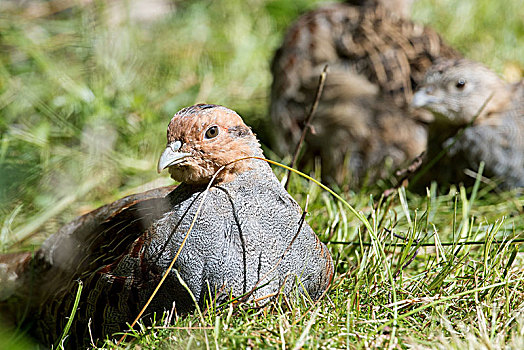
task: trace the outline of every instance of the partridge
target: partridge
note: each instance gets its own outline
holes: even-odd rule
[[[172,270],[143,316],[146,323],[153,315],[174,308],[179,315],[191,312],[195,307],[191,293],[201,307],[213,302],[220,304],[235,296],[264,303],[279,292],[290,294],[296,291],[317,298],[327,289],[333,274],[333,263],[329,252],[304,219],[301,208],[285,190],[265,161],[249,157],[264,158],[257,138],[234,111],[221,106],[200,104],[183,109],[175,114],[168,127],[166,148],[159,159],[158,171],[168,168],[173,179],[181,182],[179,186],[163,188],[121,199],[75,220],[50,237],[34,255],[4,259],[4,275],[9,275],[10,295],[4,297],[3,306],[19,324],[26,325],[37,339],[48,345],[56,344],[71,312],[79,279],[84,284],[66,346],[72,349],[88,346],[90,341],[110,337],[116,332],[125,331],[149,298],[180,247],[196,216],[195,222]],[[181,280],[187,285],[190,295]],[[205,191],[211,180],[211,187]]]
[[[370,181],[386,176],[394,169],[418,156],[425,149],[427,138],[425,122],[431,118],[431,114],[422,111],[412,112],[409,107],[413,91],[421,81],[427,68],[439,57],[460,57],[458,53],[444,43],[440,36],[432,29],[416,24],[405,18],[410,1],[353,0],[348,2],[324,6],[303,15],[289,29],[273,60],[270,113],[272,121],[276,126],[271,146],[282,155],[290,154],[298,143],[305,118],[314,100],[320,73],[325,65],[329,65],[327,78],[318,109],[312,121],[313,127],[306,139],[306,149],[302,163],[307,163],[317,156],[321,159],[322,178],[330,182],[343,183],[350,176],[350,185],[355,188],[360,187],[366,178]]]
[[[501,188],[524,187],[524,81],[513,83],[507,83],[496,74],[479,63],[463,59],[458,60],[440,60],[429,69],[422,84],[413,97],[412,106],[429,110],[434,114],[434,121],[430,124],[429,131],[427,162],[431,161],[445,150],[445,153],[428,173],[421,184],[426,185],[429,180],[435,180],[442,184],[463,182],[468,185],[475,179],[465,174],[466,168],[476,172],[479,168],[481,162],[485,162],[484,176],[491,177],[499,183]]]

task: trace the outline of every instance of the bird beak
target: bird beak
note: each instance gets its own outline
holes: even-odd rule
[[[185,158],[191,156],[191,153],[178,152],[183,144],[179,141],[174,141],[169,144],[163,152],[159,159],[157,168],[158,174],[164,169],[170,166],[183,162]]]
[[[424,107],[429,105],[430,104],[439,102],[439,99],[436,97],[427,93],[426,89],[422,89],[417,92],[414,95],[411,102],[411,107],[416,108]]]

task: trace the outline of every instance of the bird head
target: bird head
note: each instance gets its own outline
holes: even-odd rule
[[[427,72],[423,83],[414,95],[411,103],[412,107],[418,108],[422,107],[434,113],[436,121],[447,124],[462,125],[469,123],[477,116],[481,117],[490,113],[501,101],[501,97],[506,91],[506,83],[493,72],[478,63],[463,59],[458,60],[444,59],[436,62]]]
[[[251,169],[253,164],[251,160],[234,161],[245,157],[254,156],[262,157],[262,151],[257,139],[249,127],[245,125],[240,116],[235,112],[222,106],[205,104],[199,104],[182,109],[176,113],[169,123],[167,131],[167,146],[160,157],[157,169],[159,173],[167,167],[172,178],[177,181],[192,184],[206,184],[222,166],[228,166],[217,175],[216,182],[228,182],[233,180],[237,174]]]

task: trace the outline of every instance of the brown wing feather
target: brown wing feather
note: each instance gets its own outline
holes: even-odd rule
[[[425,127],[416,120],[427,120],[430,113],[408,111],[408,105],[417,86],[422,81],[426,69],[439,57],[460,57],[458,53],[446,44],[438,34],[431,29],[390,14],[382,5],[354,6],[347,4],[334,4],[317,9],[302,16],[288,31],[281,46],[277,51],[272,64],[273,78],[270,113],[276,127],[273,147],[283,154],[289,154],[297,144],[307,110],[313,102],[319,74],[326,63],[330,66],[326,89],[320,101],[319,113],[314,117],[317,134],[308,136],[308,151],[305,158],[321,155],[324,178],[339,181],[344,178],[344,158],[358,159],[349,163],[349,171],[356,175],[356,186],[361,181],[360,177],[370,169],[381,165],[386,158],[392,158],[394,167],[416,156],[424,150],[426,141]],[[332,136],[341,127],[344,135]],[[366,136],[355,130],[367,129]],[[400,130],[404,130],[397,137],[390,136]],[[340,142],[331,143],[330,138],[341,139]],[[385,175],[376,173],[375,178]],[[379,137],[387,141],[376,141]],[[395,139],[389,144],[387,139]],[[377,143],[377,147],[367,147]]]
[[[2,303],[2,309],[12,314],[18,323],[25,319],[24,323],[36,322],[33,328],[38,332],[37,339],[46,339],[49,345],[59,337],[64,328],[73,305],[77,286],[75,280],[82,279],[85,283],[85,291],[94,290],[98,276],[93,272],[105,268],[109,271],[149,225],[154,220],[159,218],[170,206],[165,196],[177,186],[169,186],[129,196],[99,208],[72,221],[45,242],[34,258],[30,260],[31,254],[23,253],[18,255],[28,259],[8,259],[12,269],[17,271],[21,285],[9,299]],[[83,332],[72,332],[69,346],[84,338],[87,332],[86,323],[80,322],[84,327]],[[83,300],[94,300],[100,298],[86,291],[82,296]],[[78,311],[77,317],[81,318],[88,311],[84,308]],[[106,290],[104,295],[118,295]],[[2,256],[2,261],[6,261],[6,256]],[[99,302],[107,303],[107,299]]]

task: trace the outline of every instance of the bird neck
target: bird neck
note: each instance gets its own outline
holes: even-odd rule
[[[505,110],[511,103],[512,96],[514,95],[515,85],[509,84],[497,77],[497,79],[492,82],[491,91],[493,91],[491,95],[486,98],[485,106],[479,111],[478,116],[475,121],[475,125],[476,124],[486,119],[494,116]]]
[[[237,193],[238,195],[257,192],[257,191],[279,193],[285,191],[282,185],[273,172],[270,165],[264,159],[250,159],[245,161],[251,162],[249,170],[240,173],[231,180],[233,181],[217,183],[216,186],[225,188],[232,193]],[[252,189],[256,187],[258,189]]]
[[[214,178],[214,184],[222,184],[231,182],[245,173],[257,172],[265,171],[268,166],[265,161],[254,158],[265,158],[257,142],[242,152],[238,152],[220,171],[218,167],[216,169],[218,172]],[[211,178],[211,177],[199,182],[207,184]]]

